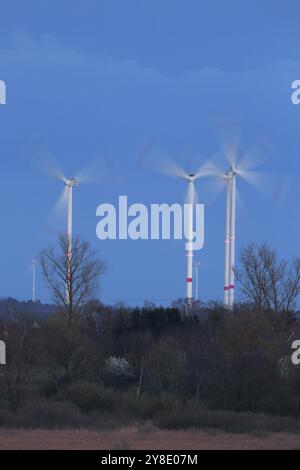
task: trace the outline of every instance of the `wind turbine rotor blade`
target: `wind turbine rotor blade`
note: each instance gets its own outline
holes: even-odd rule
[[[218,176],[214,178],[201,183],[200,189],[201,191],[201,199],[204,203],[208,205],[212,205],[217,199],[220,195],[224,189],[226,185],[226,181],[224,175],[219,174]]]
[[[99,157],[93,160],[84,167],[77,173],[76,178],[80,184],[83,183],[98,183],[110,180],[112,179],[112,175],[115,174],[111,162],[108,158]]]
[[[63,172],[54,156],[49,152],[44,152],[41,154],[36,154],[33,161],[34,165],[40,173],[50,177],[62,181],[66,180]]]
[[[275,204],[280,205],[284,204],[288,200],[290,196],[289,197],[288,193],[291,188],[291,185],[290,185],[286,175],[280,174],[281,175],[277,175],[276,181],[274,185],[274,189],[271,196]]]
[[[201,190],[201,200],[210,205],[213,204],[223,190],[225,186],[226,182],[224,172],[220,168],[218,164],[218,160],[216,160],[220,158],[220,152],[216,152],[213,158],[208,161],[197,171],[195,175],[195,179],[202,178],[210,178],[205,181],[201,182],[200,186]],[[217,161],[217,163],[214,162]]]
[[[199,162],[204,161],[205,161],[205,157],[198,152],[192,151],[187,151],[186,154],[186,156],[184,160],[183,168],[187,168],[192,169],[198,168]]]
[[[57,226],[57,222],[60,222],[60,226],[62,217],[64,217],[64,222],[66,219],[68,200],[68,190],[67,186],[65,186],[59,197],[50,212],[47,218],[47,225],[52,226]]]
[[[238,148],[234,145],[236,144],[227,143],[223,145],[225,156],[230,165],[231,166],[235,166],[237,165],[238,157]]]
[[[55,179],[59,180],[60,181],[65,181],[65,176],[63,172],[55,160],[49,165],[49,166],[46,171],[46,173],[47,173]]]
[[[142,152],[142,158],[140,158],[140,164],[146,169],[171,176],[182,178],[186,179],[188,176],[186,172],[175,162],[165,150],[160,147],[156,145],[147,146]]]
[[[256,189],[262,194],[268,197],[272,195],[274,191],[276,184],[276,176],[273,174],[263,172],[238,170],[238,175],[242,177],[245,181],[251,185]]]
[[[248,150],[243,156],[239,163],[238,162],[238,167],[240,171],[246,171],[251,170],[257,167],[262,165],[267,161],[267,157],[265,153],[259,147],[255,146],[254,146]]]
[[[220,175],[220,171],[218,167],[211,161],[207,161],[209,162],[204,163],[195,174],[195,179],[210,177],[215,177],[219,175]]]
[[[239,131],[237,127],[233,126],[229,126],[222,129],[218,131],[219,139],[220,141],[227,160],[230,164],[232,166],[237,164],[238,157],[239,139],[240,141]]]

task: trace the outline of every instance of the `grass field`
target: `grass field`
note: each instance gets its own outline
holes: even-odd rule
[[[250,434],[235,434],[212,431],[173,431],[159,430],[151,426],[142,427],[128,427],[105,432],[82,430],[26,430],[0,429],[0,450],[20,450],[24,449],[39,450],[49,449],[70,450],[136,450],[140,449],[147,450],[207,450],[229,449],[233,450],[278,449],[300,449],[300,434],[290,433]]]

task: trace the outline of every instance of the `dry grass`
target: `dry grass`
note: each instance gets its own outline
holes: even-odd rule
[[[300,448],[300,434],[276,433],[259,436],[247,434],[234,434],[218,432],[214,433],[194,430],[184,431],[172,431],[147,428],[147,432],[141,432],[140,427],[129,427],[105,432],[100,432],[84,430],[26,430],[0,429],[0,450],[8,449],[13,450],[30,449],[37,450],[42,449],[99,450],[103,449],[112,450],[142,449],[147,450],[173,450],[234,449],[238,450],[255,449],[295,449]]]

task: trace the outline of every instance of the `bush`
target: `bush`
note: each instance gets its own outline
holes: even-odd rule
[[[7,409],[0,409],[0,427],[9,427],[11,424],[13,420],[13,416],[11,411]]]
[[[86,421],[84,416],[74,404],[67,402],[38,401],[40,402],[27,403],[22,407],[14,417],[14,427],[35,428],[47,428],[51,429],[71,427],[84,425]]]
[[[278,417],[263,414],[241,413],[226,411],[221,411],[202,409],[191,409],[178,411],[172,414],[166,414],[158,420],[157,425],[162,428],[171,429],[183,429],[196,428],[201,429],[212,428],[219,429],[226,432],[239,433],[262,432],[266,431],[275,432],[285,431],[296,432],[300,430],[300,423],[291,417]]]
[[[77,406],[85,413],[89,413],[93,411],[101,410],[109,412],[114,410],[117,406],[117,402],[114,391],[100,385],[83,381],[79,381],[71,384],[61,392],[60,397],[61,399],[69,401]]]
[[[128,361],[124,358],[113,356],[108,358],[105,362],[105,366],[103,372],[103,377],[106,384],[119,388],[127,387],[135,380],[135,375],[133,370]]]
[[[133,390],[127,394],[123,396],[122,403],[122,407],[124,411],[135,416],[146,419],[151,419],[159,416],[162,414],[172,413],[179,408],[179,402],[177,398],[173,395],[166,392],[156,395],[142,394],[138,400]]]

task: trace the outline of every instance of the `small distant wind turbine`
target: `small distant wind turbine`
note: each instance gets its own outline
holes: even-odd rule
[[[32,302],[36,302],[36,265],[37,263],[36,259],[32,259]]]
[[[199,299],[199,272],[200,262],[196,262],[194,263],[195,273],[195,301],[198,301]]]
[[[187,219],[187,238],[191,243],[193,240],[193,225],[195,201],[197,200],[197,195],[195,185],[195,181],[201,178],[209,177],[216,174],[216,167],[210,162],[204,163],[196,173],[188,173],[183,169],[162,149],[156,146],[153,146],[147,149],[146,159],[142,162],[151,170],[166,174],[166,175],[178,177],[188,182],[187,195],[187,204],[188,208]],[[188,249],[186,253],[187,259],[186,292],[186,297],[188,304],[191,304],[193,297],[193,249]]]

